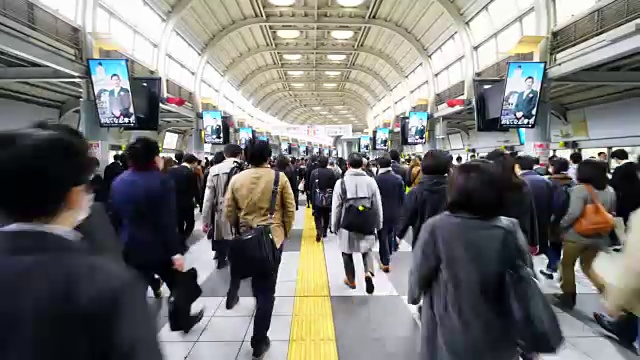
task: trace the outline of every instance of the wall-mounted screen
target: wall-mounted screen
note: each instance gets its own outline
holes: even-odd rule
[[[166,131],[168,132],[165,132],[165,136],[163,142],[163,149],[167,149],[174,150],[177,148],[177,144],[179,136],[177,133],[170,132]]]
[[[330,148],[324,148],[323,151],[323,155],[327,157],[331,156],[330,155]]]
[[[546,62],[511,62],[508,66],[507,79],[505,87],[500,122],[500,126],[504,128],[531,128],[535,127],[535,121],[540,98],[540,92],[544,78]]]
[[[135,109],[136,127],[128,127],[124,130],[154,131],[158,131],[159,121],[160,103],[162,82],[160,77],[135,77],[131,79],[131,93],[133,102]]]
[[[320,151],[318,147],[313,147],[313,155],[319,156],[320,155]]]
[[[371,152],[370,137],[369,135],[362,135],[364,136],[360,136],[360,151],[363,152]]]
[[[136,120],[131,92],[131,87],[127,59],[88,59],[88,65],[100,123],[100,127],[136,127]]]
[[[220,145],[225,143],[223,127],[222,114],[220,111],[203,111],[202,115],[203,117],[204,139],[205,144],[216,144]]]
[[[524,145],[526,141],[526,133],[524,128],[518,128],[517,131],[519,141],[520,145]]]
[[[383,151],[389,150],[389,141],[390,129],[388,128],[378,128],[374,136],[374,150],[385,150]]]
[[[212,149],[212,144],[204,144],[204,152],[210,154],[213,152]]]
[[[335,158],[339,157],[338,156],[338,151],[337,149],[333,149],[332,152],[331,156]]]
[[[243,148],[247,147],[253,138],[253,129],[251,128],[240,128],[239,131],[239,143],[242,148]]]
[[[425,112],[410,112],[405,128],[406,134],[405,132],[406,144],[409,145],[414,145],[425,144],[427,139],[427,124],[429,117],[429,113]]]
[[[464,144],[460,133],[456,133],[448,136],[450,144],[450,149],[455,150],[464,148]]]
[[[291,147],[290,143],[286,142],[281,142],[280,144],[281,154],[284,155],[290,155],[291,153]]]
[[[303,156],[308,156],[308,149],[307,145],[301,144],[299,146],[300,155]]]

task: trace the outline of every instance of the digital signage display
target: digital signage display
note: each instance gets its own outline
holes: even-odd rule
[[[320,155],[320,152],[318,147],[313,147],[313,155],[317,155],[316,156]]]
[[[374,150],[388,150],[389,148],[389,141],[390,129],[388,128],[378,128],[375,134],[375,143]]]
[[[290,144],[287,142],[281,142],[280,145],[281,149],[281,153],[284,155],[290,155],[291,151]]]
[[[427,124],[429,117],[429,113],[425,112],[410,112],[405,129],[406,132],[405,137],[408,145],[416,145],[425,144],[427,139]]]
[[[360,137],[360,151],[363,152],[370,152],[370,136],[366,135]]]
[[[131,87],[127,59],[88,59],[88,66],[94,93],[98,115],[101,127],[135,127],[137,126],[131,92]]]
[[[239,143],[242,148],[245,148],[250,143],[253,138],[253,129],[251,128],[240,128],[239,131]]]
[[[204,140],[205,144],[224,144],[224,138],[222,118],[222,113],[219,111],[203,111],[202,115],[203,117],[204,136]]]
[[[176,149],[179,136],[177,133],[170,132],[166,132],[165,135],[163,142],[163,149],[169,149],[173,150]]]
[[[300,146],[299,144],[299,149],[301,157],[302,156],[308,156],[308,149],[307,145],[305,145],[301,144]]]
[[[511,62],[508,66],[507,79],[504,92],[500,122],[500,127],[505,128],[534,128],[540,97],[540,93],[544,78],[546,62]]]

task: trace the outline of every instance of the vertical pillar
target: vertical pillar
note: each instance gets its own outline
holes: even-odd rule
[[[193,153],[200,159],[204,159],[204,144],[202,136],[202,121],[196,117],[194,120],[194,127],[192,131],[192,135],[188,147],[191,148]]]

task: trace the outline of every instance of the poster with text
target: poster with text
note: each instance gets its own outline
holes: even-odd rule
[[[508,69],[500,122],[500,127],[507,128],[534,128],[540,98],[540,94],[544,77],[546,63],[542,62],[510,62]]]
[[[102,127],[136,127],[136,121],[132,99],[127,59],[88,59],[88,65],[91,79],[101,128]]]

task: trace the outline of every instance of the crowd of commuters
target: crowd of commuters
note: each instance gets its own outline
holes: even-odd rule
[[[465,163],[438,149],[404,160],[396,149],[373,160],[354,152],[346,160],[315,156],[304,159],[273,157],[268,142],[252,141],[244,149],[232,143],[203,163],[193,154],[176,153],[175,158],[161,158],[157,141],[138,137],[100,173],[97,160],[89,156],[88,144],[78,131],[59,125],[39,124],[31,128],[0,133],[0,173],[12,175],[0,177],[0,286],[7,291],[0,311],[4,332],[0,338],[0,359],[161,359],[154,323],[144,295],[148,286],[159,299],[164,283],[168,286],[171,330],[189,332],[203,317],[203,309],[192,314],[184,283],[189,273],[184,263],[198,208],[202,214],[203,229],[212,244],[218,269],[231,268],[225,307],[231,310],[239,301],[240,280],[250,277],[256,308],[251,344],[254,358],[262,358],[271,346],[268,334],[274,307],[277,276],[283,244],[292,230],[301,191],[314,217],[317,243],[335,233],[344,266],[344,285],[354,290],[358,285],[353,254],[362,255],[365,291],[375,293],[375,243],[379,244],[380,270],[390,273],[393,254],[410,231],[413,260],[409,275],[408,303],[421,306],[422,358],[452,360],[473,358],[494,360],[535,359],[539,351],[523,341],[514,315],[508,274],[523,268],[534,278],[532,256],[545,255],[548,265],[539,272],[546,280],[559,280],[562,292],[553,299],[555,305],[571,310],[576,304],[575,264],[579,259],[581,269],[607,302],[609,314],[594,313],[596,322],[628,345],[638,338],[639,267],[634,253],[640,245],[640,186],[639,168],[622,148],[611,153],[612,175],[605,157],[583,160],[578,152],[566,159],[555,157],[542,169],[535,158],[497,150]],[[267,271],[247,274],[238,252],[248,235],[265,226],[274,250],[274,266]],[[607,284],[592,265],[602,250],[620,243],[620,234],[626,239],[623,262],[628,275],[615,285]],[[39,167],[26,165],[39,158]]]

